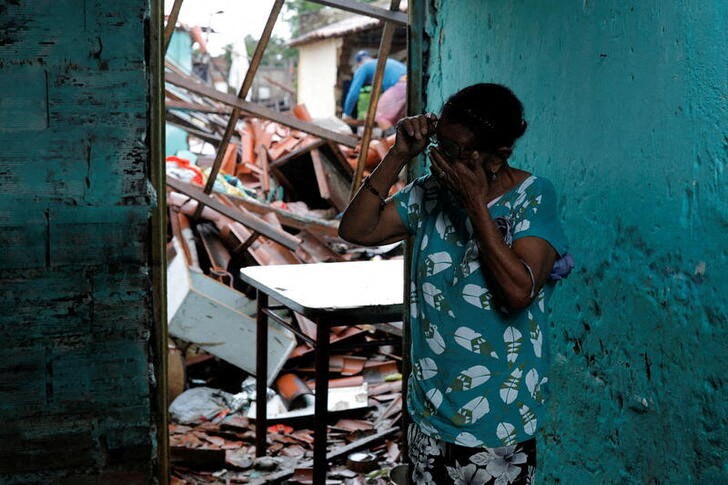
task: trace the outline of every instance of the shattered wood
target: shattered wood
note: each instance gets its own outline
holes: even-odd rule
[[[255,423],[246,413],[255,406],[254,367],[244,357],[255,359],[255,336],[246,334],[255,323],[255,293],[239,279],[240,269],[250,265],[309,264],[402,256],[402,246],[369,249],[348,244],[338,237],[338,216],[346,207],[358,160],[363,160],[365,173],[374,168],[394,142],[394,136],[372,140],[363,155],[356,137],[316,125],[303,104],[283,114],[243,100],[250,83],[236,96],[213,90],[168,63],[166,94],[168,122],[184,130],[193,140],[213,144],[215,156],[193,153],[188,167],[168,157],[167,202],[169,208],[168,281],[170,329],[179,329],[170,346],[170,354],[178,364],[170,378],[170,400],[183,398],[193,388],[208,387],[219,391],[214,412],[203,415],[204,402],[191,403],[202,408],[191,425],[170,420],[171,484],[224,483],[312,483],[314,420],[326,418],[313,415],[312,400],[315,390],[312,342],[316,339],[316,323],[298,314],[282,311],[280,317],[297,332],[282,334],[280,325],[271,321],[269,349],[275,340],[291,345],[268,355],[269,370],[268,413],[275,404],[283,414],[298,412],[299,416],[269,421],[266,456],[256,458]],[[401,328],[388,321],[385,326],[331,327],[330,388],[340,400],[363,396],[361,405],[329,413],[328,478],[335,483],[386,483],[383,478],[368,478],[351,454],[361,451],[373,458],[380,473],[402,461],[397,444],[401,439],[402,403],[401,347],[391,339],[401,337]],[[391,192],[404,185],[399,180]]]

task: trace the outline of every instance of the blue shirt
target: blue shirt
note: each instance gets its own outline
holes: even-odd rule
[[[354,110],[362,87],[366,84],[372,84],[376,68],[377,59],[371,59],[364,62],[355,72],[345,99],[343,113],[354,118]],[[402,76],[406,74],[406,66],[402,63],[393,59],[387,59],[385,64],[382,85],[382,91],[385,91],[395,84]]]
[[[547,282],[526,308],[508,313],[497,309],[480,267],[479,250],[467,213],[448,190],[442,188],[436,178],[429,175],[418,179],[393,196],[401,220],[414,237],[410,287],[412,373],[408,382],[408,409],[412,418],[425,433],[435,438],[465,446],[499,447],[525,441],[533,437],[543,419],[546,384],[548,380],[548,320],[547,305],[554,286],[554,281]],[[509,246],[520,237],[534,236],[544,239],[562,256],[566,251],[566,241],[559,223],[553,186],[545,179],[533,175],[488,205],[488,210]]]

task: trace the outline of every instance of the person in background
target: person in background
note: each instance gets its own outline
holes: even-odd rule
[[[345,98],[343,110],[343,120],[350,124],[356,124],[356,116],[355,109],[362,87],[373,82],[377,62],[366,50],[362,50],[356,53],[355,59],[357,66]],[[385,64],[382,82],[382,91],[385,92],[390,88],[396,85],[406,73],[406,66],[402,63],[393,59],[387,59]]]
[[[397,83],[382,93],[377,106],[375,117],[375,122],[385,135],[389,135],[395,132],[394,125],[406,115],[407,89],[407,76],[403,75]]]
[[[447,100],[439,117],[431,113],[404,118],[396,125],[396,142],[379,165],[365,180],[341,218],[339,233],[343,239],[362,245],[381,245],[412,237],[410,268],[411,375],[408,380],[407,407],[412,420],[408,433],[411,479],[414,484],[531,484],[536,464],[536,434],[543,422],[549,375],[549,301],[556,282],[569,274],[573,265],[561,226],[555,189],[547,179],[509,165],[514,143],[527,130],[522,105],[510,89],[500,85],[481,83],[462,89]],[[386,197],[400,170],[424,149],[430,156],[432,173],[417,179],[391,197]]]

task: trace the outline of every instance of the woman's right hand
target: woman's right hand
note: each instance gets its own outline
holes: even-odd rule
[[[425,149],[429,143],[429,137],[435,133],[437,118],[434,113],[428,113],[404,118],[397,123],[395,143],[393,148],[396,152],[409,159],[415,157]]]

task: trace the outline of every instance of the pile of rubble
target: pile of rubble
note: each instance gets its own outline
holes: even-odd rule
[[[202,155],[193,160],[178,156],[167,158],[167,200],[169,216],[167,253],[168,287],[170,432],[172,483],[311,483],[313,399],[313,348],[294,334],[272,325],[269,332],[278,334],[268,353],[271,387],[268,391],[268,456],[255,458],[255,384],[255,294],[239,277],[240,269],[249,265],[306,264],[402,256],[400,244],[363,249],[338,238],[338,218],[349,200],[358,149],[269,119],[242,115],[226,148],[210,194],[203,189],[215,167]],[[401,324],[394,323],[378,326],[334,327],[331,334],[330,371],[339,376],[330,381],[330,399],[337,400],[338,421],[329,428],[329,448],[333,463],[327,483],[388,483],[388,470],[401,461],[398,445],[402,411]],[[214,144],[222,139],[229,107],[208,97],[174,86],[167,86],[168,120],[200,139]],[[367,158],[367,170],[376,165],[394,141],[391,137],[372,141]],[[290,311],[285,318],[302,333],[315,339],[315,323]],[[309,124],[313,123],[302,105],[286,115]],[[340,342],[355,350],[337,354]]]

